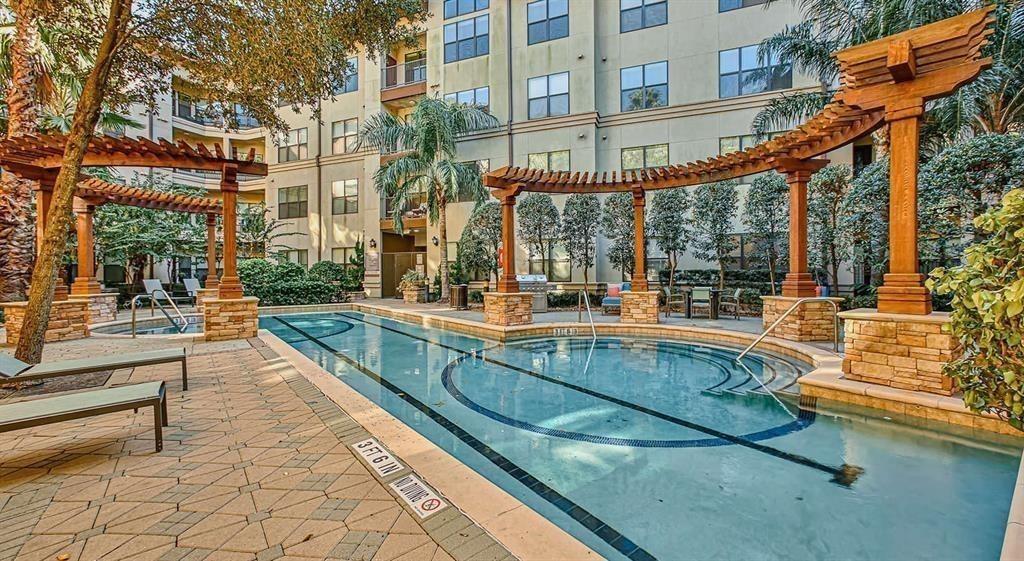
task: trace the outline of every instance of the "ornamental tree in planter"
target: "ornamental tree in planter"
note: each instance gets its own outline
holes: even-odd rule
[[[403,295],[403,298],[406,303],[421,303],[426,301],[426,295],[425,290],[428,280],[424,274],[415,270],[409,270],[402,276],[399,287]]]
[[[952,378],[962,391],[965,405],[975,411],[996,413],[1018,429],[1024,430],[1024,279],[1024,189],[1014,189],[1002,198],[1002,206],[976,218],[973,225],[988,238],[965,249],[965,264],[947,269],[941,268],[933,270],[926,285],[940,295],[952,295],[951,330],[962,346],[963,356],[946,364],[942,373]]]

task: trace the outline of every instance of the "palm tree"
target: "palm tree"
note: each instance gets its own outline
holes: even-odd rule
[[[758,57],[761,67],[771,60],[792,64],[794,69],[816,78],[820,86],[819,90],[783,95],[773,100],[756,115],[752,123],[752,131],[761,138],[771,132],[789,128],[820,111],[831,99],[838,85],[840,69],[832,54],[836,51],[977,9],[992,2],[996,4],[995,32],[986,53],[994,58],[994,65],[970,86],[961,89],[956,95],[933,102],[927,115],[928,131],[941,140],[951,140],[968,133],[1018,130],[1024,118],[1022,86],[1024,79],[1024,5],[1017,0],[942,0],[913,1],[901,0],[795,0],[803,14],[803,21],[765,39],[759,44]],[[749,80],[764,80],[770,67],[751,74]]]
[[[393,217],[396,230],[402,234],[402,219],[408,203],[415,194],[422,193],[426,194],[426,208],[430,223],[438,225],[440,255],[441,299],[446,300],[449,294],[449,273],[446,222],[446,204],[470,194],[479,202],[487,197],[476,162],[458,162],[456,145],[459,137],[471,132],[498,126],[498,120],[478,106],[451,103],[437,97],[421,99],[407,119],[402,119],[387,112],[380,112],[368,118],[360,131],[360,143],[378,150],[383,154],[403,152],[401,156],[386,163],[374,175],[375,189],[393,201]]]

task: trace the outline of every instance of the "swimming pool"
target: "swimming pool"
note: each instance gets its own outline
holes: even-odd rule
[[[137,320],[136,335],[166,335],[189,334],[199,334],[203,332],[203,316],[189,315],[186,318],[187,324],[183,330],[177,325],[173,325],[164,317],[153,317],[141,318]],[[131,334],[131,322],[122,321],[89,329],[92,333],[121,335]]]
[[[768,355],[751,356],[742,369],[732,360],[736,352],[706,345],[618,338],[529,340],[502,344],[356,312],[261,317],[261,325],[475,470],[609,559],[998,559],[1021,448],[940,431],[926,423],[905,424],[857,414],[826,414],[785,401],[785,407],[760,389],[759,379],[774,389],[788,389],[807,365]]]

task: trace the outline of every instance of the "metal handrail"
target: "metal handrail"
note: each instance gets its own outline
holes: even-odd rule
[[[580,290],[578,293],[578,322],[582,324],[582,304],[585,303],[588,316],[592,332],[592,338],[596,341],[596,329],[592,314],[588,295],[585,290]]]
[[[174,325],[178,327],[179,333],[183,333],[188,326],[187,318],[183,314],[170,297],[168,293],[161,289],[157,289],[150,293],[137,295],[132,299],[130,304],[131,310],[131,330],[132,338],[136,338],[136,318],[137,304],[140,299],[146,297],[150,298],[151,316],[155,313],[154,306],[158,307],[168,320]],[[157,292],[163,293],[181,321],[180,326],[170,315],[164,307],[155,296]]]
[[[838,353],[839,349],[839,308],[837,303],[829,297],[808,297],[799,299],[788,309],[782,314],[752,343],[735,359],[738,363],[745,355],[759,343],[785,319],[792,312],[801,305],[807,302],[817,301],[818,302],[828,302],[833,307],[834,313],[834,327],[833,334],[834,352]]]

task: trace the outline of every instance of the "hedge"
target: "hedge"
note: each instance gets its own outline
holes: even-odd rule
[[[261,306],[306,305],[324,304],[345,301],[341,286],[309,274],[303,266],[294,263],[286,262],[277,264],[261,259],[242,260],[238,266],[238,273],[244,288],[245,295],[259,297]]]

